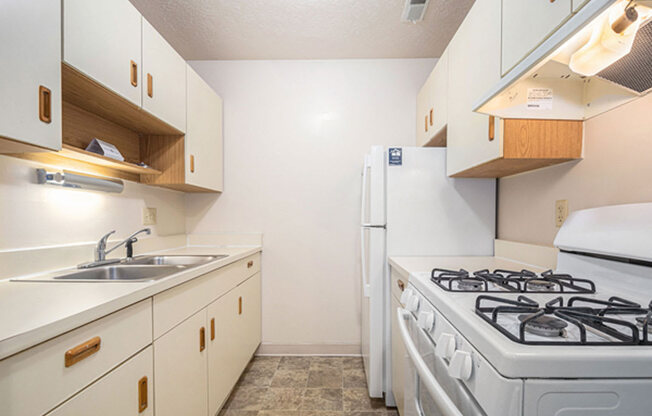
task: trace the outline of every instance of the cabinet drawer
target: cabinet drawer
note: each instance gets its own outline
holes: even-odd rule
[[[30,416],[43,414],[91,383],[152,342],[152,319],[151,300],[148,299],[114,313],[4,360],[0,362],[0,400],[3,416]],[[86,343],[99,338],[99,348]]]
[[[153,356],[152,347],[150,346],[127,361],[65,403],[48,414],[48,416],[78,416],[82,415],[105,416],[117,415],[126,416],[150,416],[154,414],[153,391]]]
[[[154,339],[158,338],[175,326],[245,280],[260,270],[260,254],[256,254],[211,272],[157,295],[153,299],[153,321]]]
[[[403,291],[407,288],[408,284],[408,278],[401,275],[398,271],[391,267],[391,293],[396,299],[400,299]]]

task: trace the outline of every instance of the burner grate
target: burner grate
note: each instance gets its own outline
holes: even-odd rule
[[[652,319],[652,301],[646,310],[638,304],[618,297],[611,297],[607,301],[577,296],[571,297],[564,307],[564,299],[558,296],[542,306],[522,294],[515,300],[486,295],[481,295],[476,298],[475,310],[478,315],[513,341],[530,345],[652,345],[648,336]],[[515,316],[519,323],[517,334],[509,331],[499,320],[506,315]],[[566,340],[566,327],[574,327],[579,335],[579,340]],[[548,340],[528,339],[528,333],[551,338]],[[589,338],[589,331],[600,336]]]

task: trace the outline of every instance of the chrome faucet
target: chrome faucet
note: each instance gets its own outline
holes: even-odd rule
[[[106,234],[99,240],[95,249],[94,261],[89,263],[80,264],[78,268],[89,268],[119,262],[119,259],[113,259],[107,260],[105,256],[123,245],[128,247],[129,256],[132,254],[132,244],[137,241],[136,236],[142,233],[151,234],[151,228],[144,228],[134,233],[108,250],[106,247],[108,239],[111,235],[115,233],[115,229]]]

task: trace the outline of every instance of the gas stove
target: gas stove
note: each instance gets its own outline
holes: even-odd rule
[[[405,311],[414,317],[415,326],[431,340],[440,370],[456,379],[481,410],[478,414],[494,415],[537,416],[560,414],[626,416],[640,416],[652,414],[652,305],[652,204],[637,204],[578,211],[567,218],[554,243],[560,249],[555,270],[547,270],[499,258],[442,258],[432,270],[411,274],[404,298]]]

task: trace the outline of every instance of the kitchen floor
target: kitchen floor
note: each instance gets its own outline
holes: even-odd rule
[[[398,416],[396,409],[384,407],[384,399],[372,399],[368,397],[362,359],[358,357],[314,357],[292,356],[274,357],[264,356],[254,358],[249,364],[222,410],[220,416],[375,416],[379,415]]]

